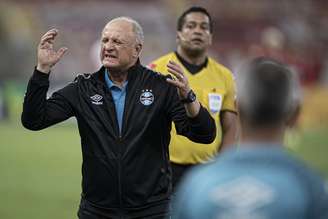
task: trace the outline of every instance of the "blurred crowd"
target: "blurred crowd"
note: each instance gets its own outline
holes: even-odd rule
[[[49,29],[54,27],[59,29],[58,48],[65,45],[69,49],[62,61],[57,65],[51,77],[54,86],[71,81],[77,73],[90,72],[96,71],[100,67],[98,55],[99,46],[98,42],[102,27],[111,19],[118,16],[129,16],[139,21],[145,30],[145,46],[142,53],[142,63],[147,65],[150,61],[175,49],[175,22],[181,11],[192,5],[199,5],[207,8],[214,18],[214,39],[210,54],[223,64],[227,66],[235,73],[244,61],[250,58],[261,55],[267,55],[288,63],[298,72],[304,85],[323,84],[328,85],[328,2],[324,0],[282,0],[278,1],[270,0],[209,0],[205,1],[187,0],[176,1],[172,0],[160,0],[156,1],[144,0],[123,0],[119,1],[111,0],[100,0],[88,1],[66,0],[43,1],[39,0],[6,0],[0,2],[0,85],[9,80],[20,81],[26,81],[36,63],[36,47],[41,35]],[[4,93],[0,91],[0,101]]]

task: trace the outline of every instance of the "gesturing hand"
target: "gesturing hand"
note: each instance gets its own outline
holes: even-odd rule
[[[51,69],[51,67],[55,65],[61,58],[67,50],[66,46],[61,48],[57,51],[55,51],[53,47],[55,38],[58,34],[58,30],[56,29],[52,29],[48,31],[41,37],[41,38],[40,42],[38,46],[37,57],[38,60],[37,69],[38,70],[44,73],[49,73]]]
[[[176,77],[173,79],[169,79],[168,77],[167,82],[168,82],[174,85],[178,88],[178,94],[181,100],[182,99],[186,99],[188,92],[192,89],[190,89],[188,81],[185,75],[184,74],[183,70],[180,65],[172,61],[169,61],[168,65],[167,63],[168,71],[168,72],[174,75]]]

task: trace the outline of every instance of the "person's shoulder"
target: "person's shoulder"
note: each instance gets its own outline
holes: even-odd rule
[[[311,218],[328,218],[328,188],[327,184],[319,173],[314,169],[309,166],[303,161],[293,155],[290,155],[289,158],[291,169],[290,167],[290,172],[297,178],[298,182],[302,184],[304,191],[308,194],[307,199],[308,197],[308,211],[312,215]]]
[[[210,211],[214,209],[208,206],[211,206],[211,195],[216,187],[225,177],[225,173],[223,173],[224,168],[222,168],[220,159],[210,163],[203,164],[193,168],[191,171],[186,174],[181,183],[177,194],[177,198],[185,208],[184,210],[186,214],[189,214],[191,210],[194,218],[209,218]]]
[[[102,80],[104,69],[103,65],[101,68],[94,72],[82,73],[77,73],[73,81],[73,83],[81,84],[82,83],[96,83],[94,82]]]
[[[303,181],[307,181],[309,183],[323,183],[323,180],[319,172],[312,168],[306,163],[305,162],[294,155],[286,152],[286,156],[285,158],[287,165],[291,166],[293,169],[295,174],[299,176],[299,179]]]
[[[220,172],[221,175],[224,174],[224,170],[229,164],[231,159],[232,159],[234,152],[232,151],[228,151],[224,153],[222,153],[218,158],[217,156],[214,160],[204,164],[194,167],[192,171],[190,171],[186,176],[186,180],[184,181],[191,185],[189,186],[196,187],[201,185],[205,182],[204,181],[199,179],[207,179],[205,183],[209,185],[212,180],[210,180],[218,177],[218,175],[212,173],[219,172]]]
[[[169,52],[171,53],[168,53],[156,59],[146,66],[149,68],[157,71],[160,71],[160,68],[166,68],[166,66],[169,60],[171,60],[175,56],[174,52]]]
[[[76,95],[79,95],[79,92],[80,88],[85,88],[90,87],[90,83],[92,80],[92,73],[77,73],[73,80],[66,85],[66,86],[59,90],[54,93],[59,94],[66,97],[68,99],[76,101]]]
[[[73,82],[83,82],[90,79],[92,75],[91,73],[80,73],[76,74],[76,75]]]
[[[233,159],[239,160],[246,161],[242,163],[253,161],[251,162],[256,163],[262,164],[257,167],[260,168],[266,168],[268,163],[289,174],[294,176],[296,178],[301,182],[308,183],[310,184],[316,182],[316,183],[324,181],[320,178],[320,174],[310,167],[302,160],[285,149],[280,147],[270,146],[266,147],[264,146],[262,147],[258,146],[256,147],[239,149]]]
[[[143,67],[142,73],[144,78],[148,80],[150,79],[155,80],[161,81],[162,82],[166,81],[167,78],[171,78],[171,76],[169,75],[165,75],[161,73],[160,72],[153,69],[151,69],[147,67],[143,66],[142,69]]]
[[[231,71],[230,69],[219,62],[210,57],[208,59],[208,65],[217,70],[217,72],[224,75],[225,76],[231,77],[233,76]]]
[[[173,56],[175,56],[175,53],[174,52],[170,52],[166,54],[162,56],[161,56],[150,63],[161,63],[166,61],[172,59]]]

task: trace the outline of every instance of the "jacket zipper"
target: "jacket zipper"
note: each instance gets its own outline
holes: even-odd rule
[[[119,178],[119,186],[120,212],[120,218],[124,219],[124,214],[123,208],[122,187],[122,165],[121,167],[122,159],[122,150],[121,146],[122,140],[122,134],[125,128],[125,126],[127,110],[129,95],[129,88],[131,85],[131,83],[128,83],[127,87],[125,88],[126,90],[126,94],[124,104],[123,114],[122,121],[122,126],[120,131],[118,128],[119,138]],[[117,126],[119,129],[118,123]]]
[[[125,219],[124,218],[123,206],[122,189],[122,150],[121,146],[122,138],[123,128],[125,128],[125,121],[127,104],[128,94],[128,86],[126,89],[126,95],[124,105],[123,116],[122,121],[122,125],[121,130],[120,130],[118,122],[118,119],[116,115],[116,109],[114,106],[114,118],[116,118],[116,126],[117,128],[119,148],[118,149],[119,153],[118,165],[118,179],[119,197],[119,201],[120,209],[119,218]],[[109,92],[111,96],[111,92],[109,90]]]
[[[122,137],[121,132],[122,134],[123,126],[121,131],[120,132],[118,121],[118,119],[116,115],[116,110],[114,102],[112,102],[112,103],[114,107],[114,111],[109,113],[112,114],[112,113],[115,114],[111,116],[114,116],[116,123],[116,131],[118,138],[117,137],[118,145],[118,180],[119,198],[119,218],[124,218],[123,209],[122,191],[121,176],[121,164],[122,156],[121,145]],[[112,97],[112,95],[110,90],[105,87],[104,90],[105,88],[106,95],[110,95]],[[112,101],[114,101],[113,98],[112,99],[111,97]],[[124,114],[123,117],[124,119]],[[125,112],[125,109],[124,110]]]
[[[121,160],[122,156],[120,144],[121,142],[121,134],[119,134],[119,139],[118,137],[119,145],[119,155],[118,168],[118,172],[119,194],[120,211],[120,215],[119,217],[123,219],[124,218],[123,209],[122,191],[121,172],[122,172],[121,169]]]

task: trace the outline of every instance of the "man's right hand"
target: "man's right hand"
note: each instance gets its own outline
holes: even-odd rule
[[[44,73],[49,74],[51,67],[55,65],[61,58],[67,50],[66,46],[61,48],[57,51],[55,51],[53,47],[54,43],[54,40],[58,33],[58,29],[51,29],[42,36],[40,42],[38,46],[37,57],[38,61],[37,66],[37,70]]]

